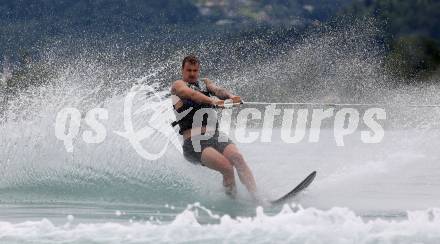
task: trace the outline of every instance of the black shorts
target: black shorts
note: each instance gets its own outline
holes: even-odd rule
[[[205,148],[212,147],[218,151],[218,152],[223,153],[224,149],[230,144],[235,144],[227,136],[226,134],[217,131],[217,132],[211,136],[213,137],[207,138],[208,134],[193,136],[185,140],[182,147],[183,149],[183,154],[185,159],[195,164],[201,163],[201,157],[202,153]],[[219,140],[220,134],[224,139],[220,142]],[[200,147],[197,145],[200,144]]]

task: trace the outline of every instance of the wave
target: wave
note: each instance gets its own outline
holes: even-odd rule
[[[193,204],[176,216],[173,221],[166,223],[159,223],[155,221],[120,221],[100,223],[76,223],[74,216],[68,215],[65,223],[55,224],[47,219],[17,223],[7,222],[0,222],[0,242],[5,243],[57,243],[61,242],[76,243],[180,243],[186,242],[197,243],[250,243],[359,243],[438,243],[440,239],[440,209],[436,208],[416,211],[409,211],[399,218],[391,218],[386,216],[372,217],[359,216],[347,208],[334,207],[328,210],[321,210],[313,208],[303,208],[298,205],[285,205],[279,213],[272,215],[265,213],[263,208],[257,207],[255,217],[244,217],[232,218],[228,215],[215,215],[199,204]],[[208,215],[212,223],[202,224],[198,221],[201,215]],[[114,214],[119,217],[120,212]]]

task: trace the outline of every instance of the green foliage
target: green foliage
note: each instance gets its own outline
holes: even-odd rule
[[[359,15],[365,15],[374,16],[380,20],[386,22],[389,33],[396,35],[411,35],[416,34],[422,36],[437,38],[440,38],[440,1],[432,0],[365,0],[356,2],[344,12]]]
[[[428,38],[413,36],[404,36],[395,40],[392,46],[392,50],[388,56],[386,64],[388,69],[395,75],[402,78],[414,78],[425,79],[434,73],[438,69],[440,62],[440,45],[438,41]]]
[[[382,37],[389,48],[389,53],[386,59],[386,65],[388,70],[397,77],[405,79],[410,78],[426,79],[426,78],[440,69],[439,48],[440,50],[440,1],[432,0],[365,0],[356,2],[348,8],[342,11],[341,15],[363,16],[372,16],[384,24],[384,32]]]

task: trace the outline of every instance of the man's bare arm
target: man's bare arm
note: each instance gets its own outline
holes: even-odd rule
[[[218,97],[221,99],[229,99],[233,97],[234,97],[234,95],[224,88],[221,87],[216,85],[214,82],[206,78],[202,80],[206,85],[208,90],[212,92]]]
[[[205,95],[202,93],[194,90],[190,88],[186,85],[184,81],[180,80],[176,80],[173,84],[171,88],[171,92],[172,94],[177,96],[182,99],[190,99],[198,103],[208,104],[213,105],[219,105],[217,101],[214,99]]]

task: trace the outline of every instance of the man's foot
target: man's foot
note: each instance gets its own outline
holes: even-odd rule
[[[235,199],[237,194],[237,191],[235,185],[230,185],[232,186],[224,186],[225,191],[226,195],[227,195],[233,199]]]
[[[251,193],[251,197],[254,203],[255,203],[260,206],[265,207],[267,207],[271,205],[269,200],[265,198],[260,194],[256,193]]]

